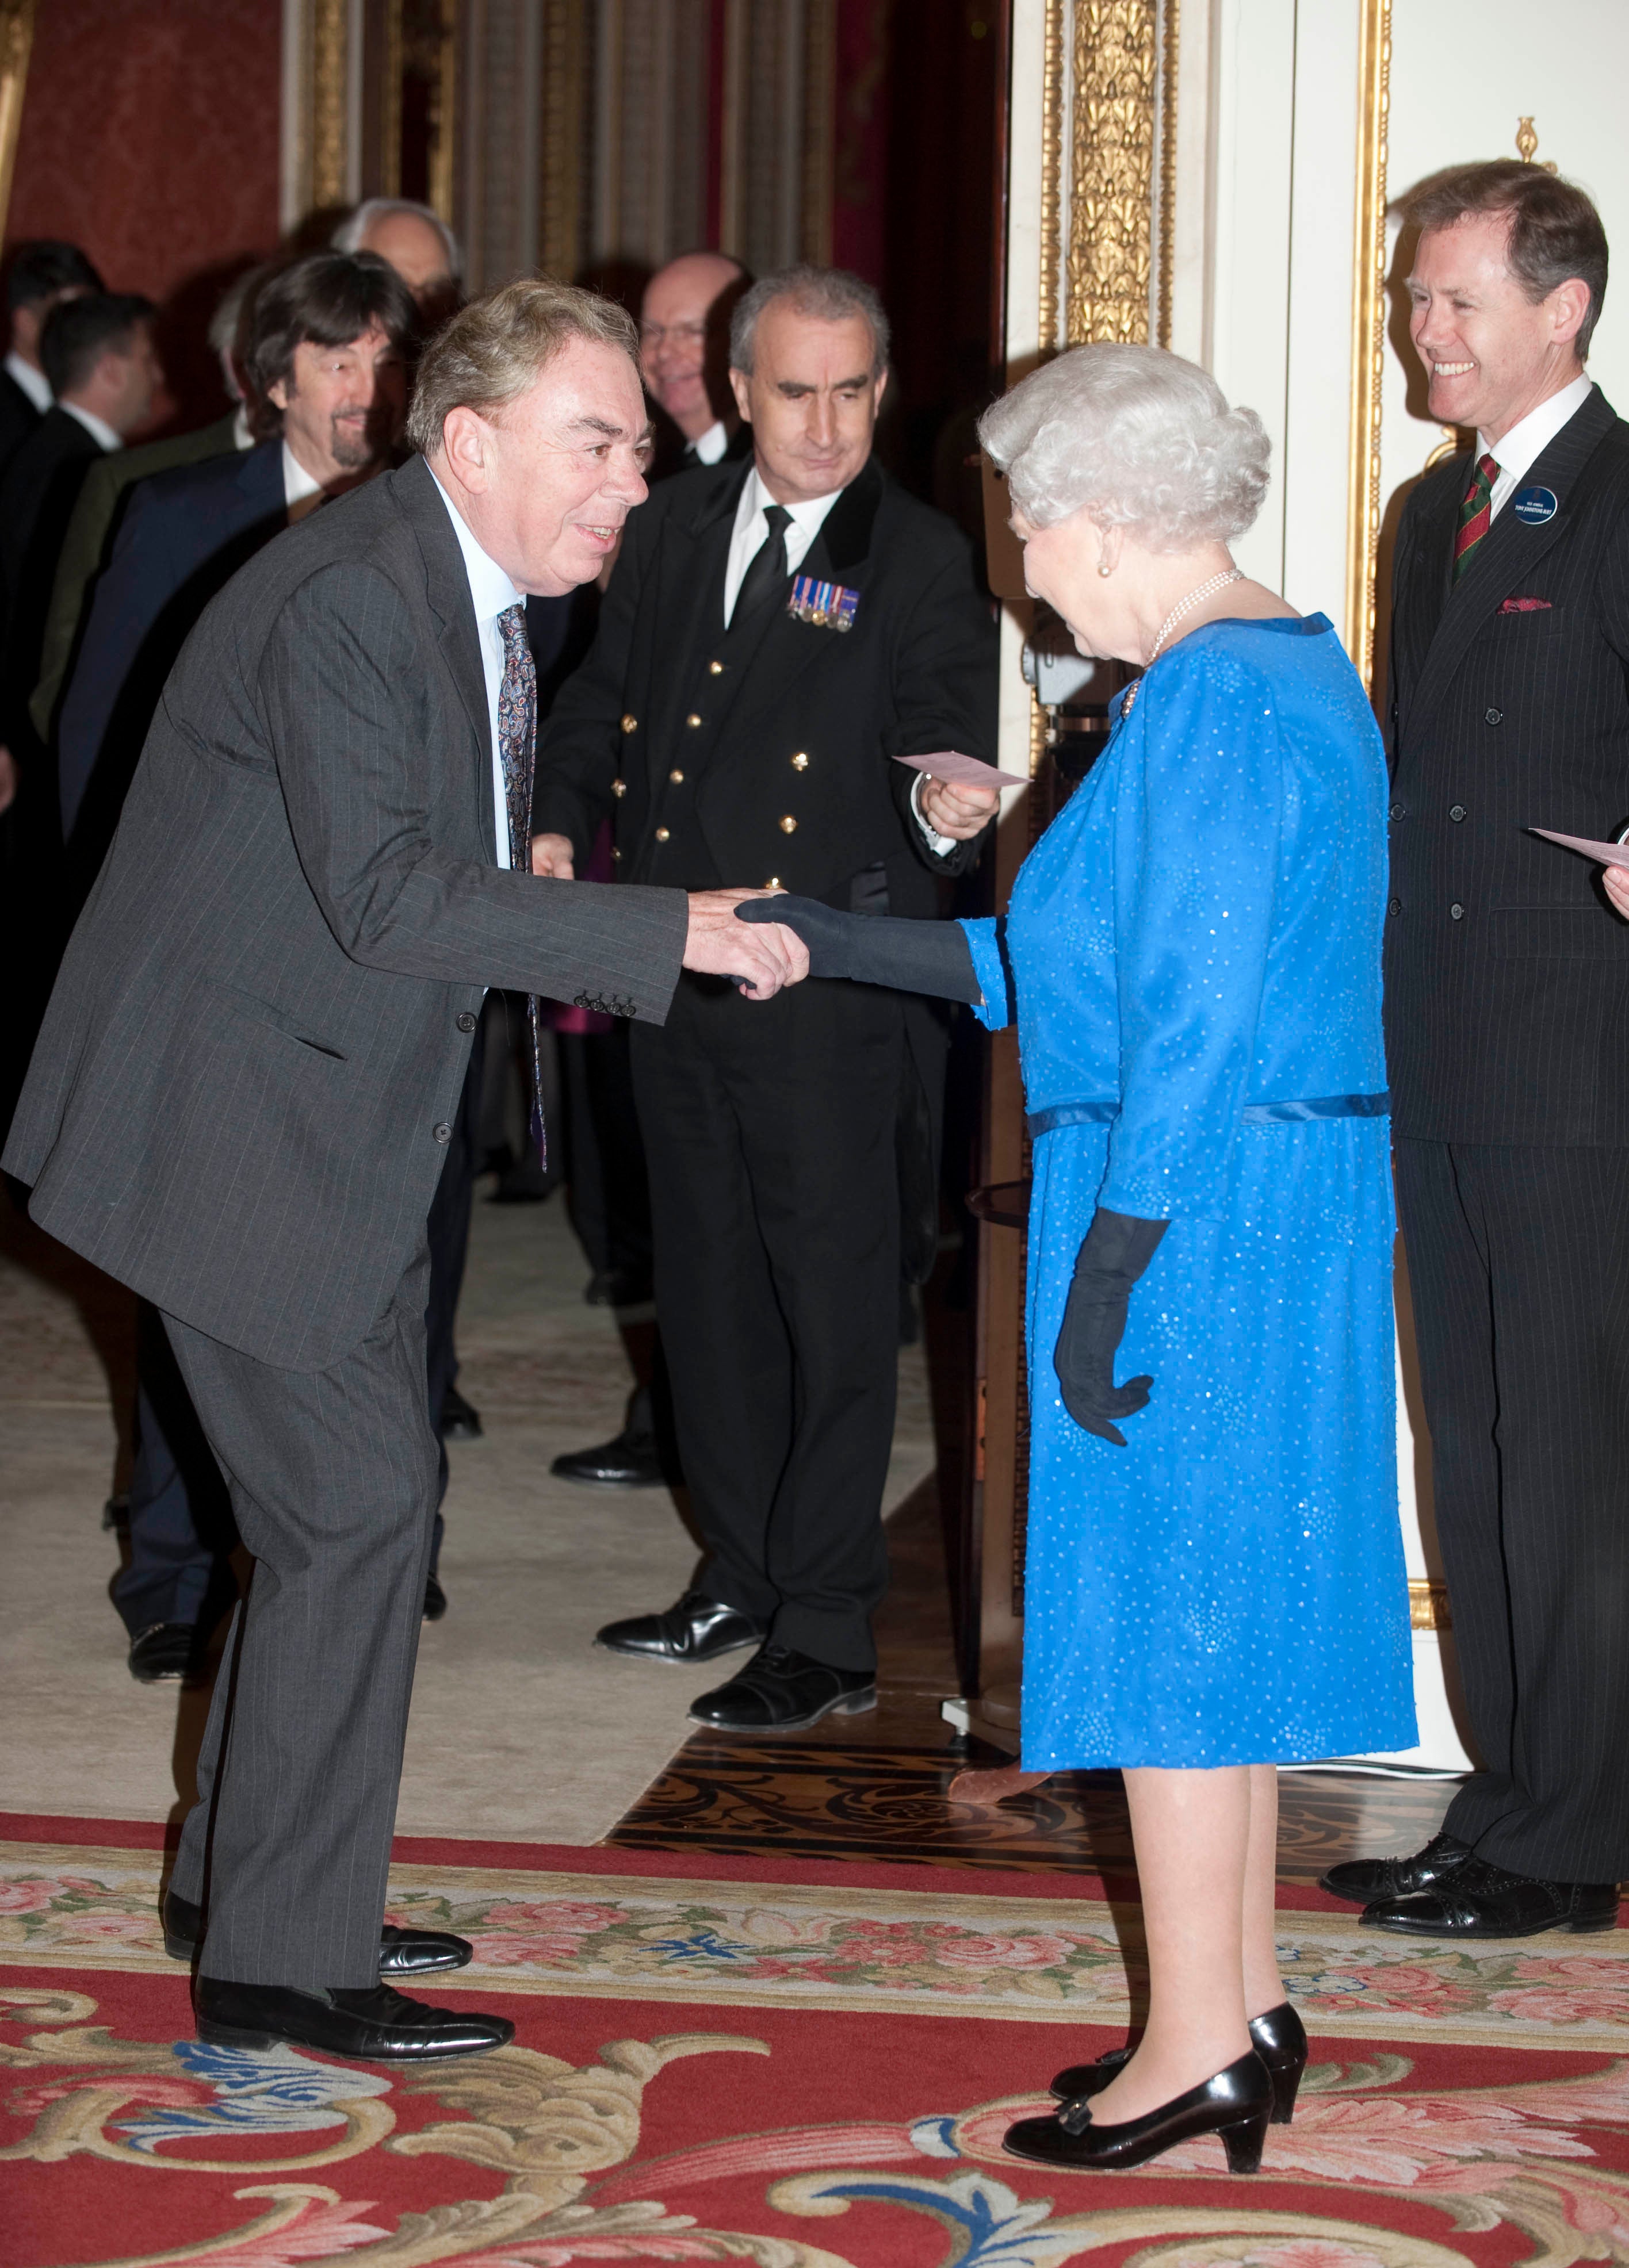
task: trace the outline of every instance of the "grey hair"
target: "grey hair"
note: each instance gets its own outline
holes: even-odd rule
[[[888,320],[880,296],[870,284],[844,269],[798,263],[760,279],[745,291],[733,311],[730,332],[730,365],[748,376],[753,372],[756,325],[761,315],[772,302],[788,299],[800,313],[831,323],[859,317],[867,322],[873,335],[872,376],[880,379],[888,365],[891,334]]]
[[[418,218],[438,232],[446,249],[448,270],[455,280],[462,278],[462,257],[458,240],[450,227],[431,206],[416,201],[379,195],[362,202],[335,230],[330,240],[331,249],[352,254],[362,248],[364,238],[373,223],[399,213]]]
[[[455,407],[468,407],[490,417],[528,390],[549,361],[575,336],[622,350],[638,370],[638,332],[627,310],[592,291],[543,277],[522,278],[468,304],[435,335],[419,363],[406,430],[410,445],[429,456],[441,446],[444,419]]]
[[[1160,348],[1101,342],[1075,348],[1035,371],[984,413],[978,425],[979,440],[997,467],[1006,472],[1014,508],[1035,528],[1050,527],[1084,508],[1099,525],[1127,527],[1156,551],[1179,552],[1206,541],[1230,541],[1253,524],[1267,491],[1271,445],[1260,418],[1249,408],[1230,409],[1214,379],[1197,364]]]

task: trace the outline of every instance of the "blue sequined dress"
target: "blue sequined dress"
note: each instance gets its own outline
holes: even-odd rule
[[[1386,778],[1380,740],[1362,689],[1325,617],[1203,625],[1154,665],[1097,763],[1024,864],[1005,924],[966,923],[992,1029],[1016,1010],[1035,1167],[1028,1247],[1028,1342],[1031,1401],[1021,1760],[1028,1770],[1305,1761],[1414,1744],[1411,1646],[1397,1490],[1392,1289],[1393,1214],[1380,1005]],[[1117,1447],[1079,1429],[1064,1409],[1051,1359],[1076,1255],[1097,1205],[1171,1224],[1132,1297],[1116,1378],[1153,1373],[1153,1396]]]

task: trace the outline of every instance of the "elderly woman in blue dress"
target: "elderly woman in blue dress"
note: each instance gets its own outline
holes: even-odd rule
[[[1032,1402],[1022,1762],[1031,1771],[1122,1767],[1135,1842],[1151,1978],[1146,2026],[1134,2047],[1058,2074],[1058,2111],[1011,2129],[1014,2153],[1058,2166],[1129,2167],[1198,2133],[1220,2133],[1234,2172],[1255,2170],[1269,2119],[1290,2117],[1307,2047],[1274,1958],[1276,1765],[1414,1743],[1411,1653],[1396,1482],[1389,1134],[1380,1012],[1386,773],[1364,690],[1324,616],[1303,616],[1235,566],[1227,546],[1254,519],[1268,485],[1265,432],[1197,366],[1159,350],[1100,343],[1074,350],[1028,377],[984,416],[980,438],[1007,477],[1030,590],[1064,617],[1081,652],[1141,665],[1098,762],[1028,858],[1004,921],[934,924],[844,915],[784,895],[737,909],[795,927],[811,946],[813,972],[965,998],[991,1029],[1017,1016],[1033,1156],[1028,1325]]]

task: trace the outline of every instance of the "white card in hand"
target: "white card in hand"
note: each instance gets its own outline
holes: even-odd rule
[[[1530,828],[1529,831],[1611,866],[1629,870],[1629,845],[1592,840],[1540,828]]]
[[[1028,786],[1028,777],[1006,772],[961,752],[943,751],[925,755],[902,755],[893,760],[920,771],[946,784],[999,790],[1004,787]]]

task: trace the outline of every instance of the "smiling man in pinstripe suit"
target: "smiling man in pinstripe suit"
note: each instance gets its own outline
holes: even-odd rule
[[[1629,822],[1629,433],[1582,368],[1607,278],[1607,240],[1588,198],[1539,167],[1500,161],[1439,176],[1416,200],[1412,334],[1429,379],[1430,415],[1478,436],[1409,498],[1397,552],[1390,713],[1392,877],[1387,929],[1386,1012],[1399,1196],[1434,1457],[1436,1518],[1479,1769],[1457,1793],[1441,1834],[1412,1858],[1338,1866],[1325,1886],[1366,1904],[1364,1922],[1404,1934],[1467,1940],[1611,1928],[1629,1844],[1629,927],[1603,897],[1598,868],[1531,834],[1537,826],[1605,840]]]

